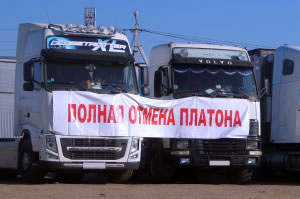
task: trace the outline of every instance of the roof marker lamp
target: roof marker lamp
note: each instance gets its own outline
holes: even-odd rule
[[[65,31],[72,32],[74,28],[75,27],[71,24],[65,24],[64,32]]]
[[[87,28],[87,32],[93,32],[94,28],[94,26],[93,25],[89,25],[85,28]]]
[[[84,26],[80,24],[76,25],[76,31],[79,32],[84,32],[85,26]]]
[[[188,53],[189,54],[187,49],[186,48],[182,48],[184,49],[181,49],[179,54],[180,54],[181,57],[188,57]]]
[[[100,25],[101,26],[97,26],[97,30],[99,33],[103,33],[105,31],[105,27]]]
[[[109,34],[113,34],[115,32],[115,28],[113,26],[109,26],[107,29],[107,30]]]

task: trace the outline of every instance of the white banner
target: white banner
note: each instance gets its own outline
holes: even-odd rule
[[[130,136],[149,137],[172,138],[201,138],[206,139],[246,137],[249,133],[249,109],[251,108],[247,99],[191,97],[173,100],[155,100],[130,94],[119,94],[115,95],[105,94],[99,94],[81,91],[53,91],[53,131],[58,134],[65,135],[104,136]]]

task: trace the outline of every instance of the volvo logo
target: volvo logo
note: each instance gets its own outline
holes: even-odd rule
[[[233,64],[232,61],[228,60],[219,60],[203,59],[199,59],[199,62],[202,64],[208,64],[223,65],[231,65]]]

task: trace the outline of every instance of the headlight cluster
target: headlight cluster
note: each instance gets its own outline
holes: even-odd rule
[[[46,135],[46,148],[49,149],[49,150],[57,153],[58,151],[56,141],[56,139],[54,135]]]
[[[176,142],[176,149],[185,149],[189,148],[189,144],[188,140],[180,140]]]
[[[247,147],[245,148],[250,149],[259,149],[259,141],[252,140],[248,140],[247,143]]]
[[[132,153],[138,150],[139,148],[139,138],[137,137],[133,137],[130,150],[130,153]]]

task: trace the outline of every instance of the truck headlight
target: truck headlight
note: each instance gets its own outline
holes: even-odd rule
[[[130,150],[130,153],[132,153],[138,150],[139,148],[139,138],[137,137],[133,137]]]
[[[49,150],[57,153],[58,151],[56,141],[56,139],[54,135],[46,135],[46,148],[49,149]]]
[[[245,148],[250,149],[258,149],[259,147],[259,142],[257,141],[252,140],[248,140],[247,143],[247,147]]]
[[[189,146],[188,140],[180,140],[176,142],[176,149],[187,149]]]

